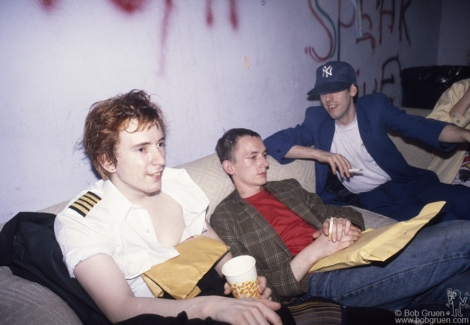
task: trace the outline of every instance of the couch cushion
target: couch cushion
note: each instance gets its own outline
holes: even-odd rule
[[[352,206],[350,207],[352,208],[359,211],[362,215],[364,220],[365,225],[365,229],[370,229],[368,228],[377,229],[392,224],[397,222],[397,221],[388,217],[360,208]]]
[[[202,158],[176,167],[177,168],[184,168],[201,189],[205,192],[209,200],[209,206],[207,214],[207,218],[209,219],[215,208],[220,202],[234,190],[234,186],[228,175],[224,171],[216,154],[213,154]],[[311,161],[298,160],[286,165],[281,165],[270,156],[268,156],[269,167],[268,176],[268,180],[280,180],[288,178],[296,178],[304,188],[311,192],[315,192],[315,182],[314,165]]]
[[[77,316],[65,302],[48,289],[38,284],[13,275],[8,267],[0,267],[0,323],[12,325],[34,324],[63,325],[81,325],[82,323]]]

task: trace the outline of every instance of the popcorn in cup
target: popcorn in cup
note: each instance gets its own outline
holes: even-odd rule
[[[246,255],[242,255],[231,259],[223,265],[222,272],[231,288],[233,296],[236,298],[259,298],[258,284],[257,273],[255,265],[256,261],[252,256]]]

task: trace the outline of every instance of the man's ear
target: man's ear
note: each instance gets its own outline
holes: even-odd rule
[[[357,86],[356,87],[353,83],[350,87],[350,91],[351,97],[355,97],[358,91]]]
[[[101,165],[108,173],[112,174],[116,172],[116,168],[114,163],[109,159],[105,157],[102,156],[98,159]]]
[[[233,164],[232,162],[228,160],[224,160],[222,163],[222,166],[224,170],[228,175],[233,176],[234,174],[234,169]]]

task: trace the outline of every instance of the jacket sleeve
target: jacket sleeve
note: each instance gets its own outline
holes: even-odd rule
[[[284,157],[287,153],[294,145],[307,146],[311,146],[315,145],[313,134],[311,131],[312,125],[309,117],[316,108],[312,107],[307,109],[305,116],[304,122],[292,128],[288,128],[277,132],[265,139],[264,143],[267,149],[268,154],[275,158],[280,164],[286,164],[295,160],[293,159]]]
[[[299,283],[295,278],[290,265],[292,257],[269,237],[266,237],[266,230],[253,225],[253,220],[246,213],[244,208],[240,209],[233,209],[233,203],[227,203],[223,201],[215,210],[211,217],[211,225],[224,242],[229,245],[233,256],[243,255],[245,254],[253,256],[257,262],[256,264],[258,275],[266,277],[268,281],[268,285],[273,291],[272,296],[273,300],[280,301],[282,297],[295,297],[307,292],[309,278],[307,274]]]
[[[361,104],[369,107],[368,114],[375,114],[376,111],[380,116],[379,118],[380,124],[370,126],[374,128],[385,128],[388,132],[393,131],[399,132],[401,134],[405,137],[415,139],[431,146],[436,149],[447,152],[453,149],[456,145],[439,142],[438,138],[444,128],[448,123],[432,119],[427,119],[422,116],[406,114],[406,111],[396,108],[385,95],[380,93],[375,93],[374,96],[367,96]]]

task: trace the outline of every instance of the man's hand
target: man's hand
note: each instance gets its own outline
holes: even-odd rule
[[[314,233],[312,237],[316,239],[313,244],[322,247],[322,254],[324,258],[351,245],[358,240],[361,236],[361,232],[359,228],[351,224],[349,220],[341,218],[333,218],[333,224],[331,236],[331,240],[328,239],[329,234],[330,223],[330,219],[325,220],[322,226],[322,228]]]
[[[330,237],[330,226],[332,221],[331,234],[331,238],[332,242],[341,241],[343,235],[348,235],[351,230],[358,230],[360,238],[360,229],[352,225],[351,221],[347,219],[341,218],[329,218],[324,221],[322,225],[322,231],[324,235]]]
[[[351,174],[349,170],[351,169],[351,164],[343,155],[319,150],[319,154],[316,160],[320,162],[329,164],[333,174],[336,174],[336,169],[340,174],[341,178],[350,178]]]
[[[260,295],[260,299],[267,299],[271,300],[271,295],[272,291],[271,289],[267,287],[267,279],[263,276],[258,276],[259,288],[258,288]]]
[[[267,287],[267,279],[263,276],[258,276],[258,282],[259,286],[258,288],[260,296],[259,298],[262,299],[271,299],[272,290],[271,289]],[[224,288],[224,295],[228,295],[231,293],[231,289],[228,283],[225,283]]]
[[[341,218],[333,218],[333,225],[331,235],[331,240],[328,239],[330,223],[330,219],[326,219],[322,225],[322,228],[314,232],[312,236],[315,240],[301,251],[291,262],[291,267],[295,278],[299,281],[308,273],[311,267],[321,259],[330,256],[330,255],[350,246],[361,237],[361,230],[357,227],[351,224],[349,220]]]
[[[351,164],[345,157],[340,154],[332,153],[322,150],[311,147],[306,147],[298,145],[294,145],[285,155],[286,158],[303,159],[313,159],[319,162],[329,164],[333,173],[336,174],[337,169],[343,179],[345,177],[350,178],[352,174],[348,171],[351,169]]]
[[[238,325],[256,325],[258,324],[267,325],[271,324],[276,325],[282,325],[280,317],[274,311],[280,309],[280,304],[267,299],[256,299],[246,298],[240,299],[226,298],[222,298],[218,301],[213,303],[207,302],[206,307],[214,309],[207,314],[214,315],[213,318],[220,321]],[[217,299],[221,297],[213,297]]]

